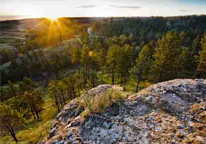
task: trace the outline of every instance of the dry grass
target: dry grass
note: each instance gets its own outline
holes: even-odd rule
[[[81,114],[82,117],[86,117],[91,114],[94,113],[100,113],[104,112],[105,109],[112,104],[112,103],[117,102],[121,100],[124,100],[126,96],[123,92],[116,88],[111,88],[113,89],[108,89],[108,90],[104,92],[99,94],[92,97],[91,97],[89,93],[81,100],[78,100],[79,109],[81,108],[85,109],[84,110]]]

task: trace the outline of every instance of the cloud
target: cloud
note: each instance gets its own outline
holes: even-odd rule
[[[110,7],[124,9],[139,9],[143,7],[140,6],[124,6],[114,5],[110,5]]]
[[[185,9],[179,11],[183,12],[189,12],[189,10],[183,10]]]
[[[76,7],[77,8],[93,8],[98,6],[96,5],[84,5]]]

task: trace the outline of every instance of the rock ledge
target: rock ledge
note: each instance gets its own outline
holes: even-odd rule
[[[118,103],[114,103],[110,106],[102,113],[96,114],[92,114],[83,119],[80,115],[82,110],[78,108],[78,104],[76,99],[67,104],[57,116],[48,136],[41,144],[56,144],[79,143],[107,144],[118,143],[124,144],[133,143],[140,143],[144,144],[157,143],[191,143],[206,144],[206,80],[177,79],[156,84],[145,89],[136,94],[132,95],[123,102]],[[101,85],[90,90],[93,96],[98,95],[107,90],[116,87],[112,85]],[[85,97],[84,93],[80,99]],[[120,87],[119,91],[123,91]]]

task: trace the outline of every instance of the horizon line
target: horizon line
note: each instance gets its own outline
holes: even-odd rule
[[[61,17],[61,16],[57,18],[138,18],[138,17],[141,18],[145,18],[160,17],[168,18],[171,17],[180,17],[195,16],[206,16],[206,14],[193,14],[189,15],[178,15],[164,16],[158,15],[160,16],[152,16],[154,15],[148,16],[63,16]],[[23,15],[0,15],[0,22],[1,21],[6,21],[21,20],[33,19],[37,19],[50,18],[46,16],[39,17],[35,17]],[[1,19],[2,17],[6,19],[2,19]],[[7,19],[5,18],[9,18]]]

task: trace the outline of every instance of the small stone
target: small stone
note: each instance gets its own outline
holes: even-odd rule
[[[206,141],[206,139],[202,138],[204,137],[198,136],[197,135],[196,139],[198,142],[205,143]]]
[[[177,126],[178,129],[183,129],[185,127],[182,125]]]
[[[160,127],[155,127],[155,131],[160,132],[162,132],[162,128]]]
[[[109,129],[111,127],[111,123],[104,122],[103,125],[104,128]]]
[[[56,131],[56,130],[55,126],[49,133],[49,138],[50,138],[54,136]]]

